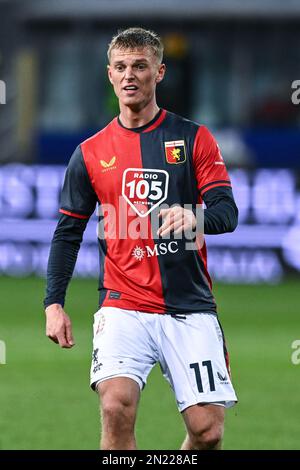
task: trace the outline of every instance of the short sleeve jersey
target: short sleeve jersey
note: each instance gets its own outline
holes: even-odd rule
[[[178,313],[216,312],[216,305],[211,289],[211,280],[208,272],[205,242],[195,250],[186,250],[186,239],[173,237],[166,239],[156,236],[159,210],[167,205],[187,205],[193,208],[202,201],[204,193],[214,187],[231,186],[229,177],[217,143],[207,128],[162,109],[151,124],[138,132],[124,128],[117,117],[105,128],[81,144],[73,154],[67,170],[61,198],[61,212],[72,217],[89,218],[99,203],[100,305],[158,313]]]

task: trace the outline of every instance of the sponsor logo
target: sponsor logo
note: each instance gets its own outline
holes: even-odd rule
[[[228,378],[226,374],[224,375],[220,374],[222,373],[217,372],[217,375],[220,381],[220,383],[227,384],[229,383]]]
[[[138,246],[136,246],[132,252],[132,256],[137,260],[140,261],[144,258],[146,253],[144,249]]]
[[[167,163],[172,164],[177,164],[184,163],[186,160],[185,144],[184,140],[179,140],[175,141],[171,141],[165,142],[165,151],[166,159]]]
[[[168,242],[163,242],[159,244],[154,244],[153,248],[145,244],[145,249],[137,245],[132,252],[132,255],[136,260],[141,261],[146,257],[148,258],[150,257],[164,255],[168,253],[172,253],[173,254],[177,252],[179,250],[177,241],[172,241]]]
[[[100,160],[100,163],[102,167],[103,167],[102,172],[105,172],[111,170],[116,169],[116,165],[115,167],[114,165],[116,161],[116,156],[113,156],[111,160],[108,162],[107,162],[104,160]]]
[[[145,217],[164,201],[167,197],[168,193],[169,175],[166,171],[153,169],[129,168],[123,172],[122,189],[122,195],[126,201],[140,217]]]
[[[120,299],[121,297],[121,293],[116,291],[110,291],[109,295],[109,299]]]

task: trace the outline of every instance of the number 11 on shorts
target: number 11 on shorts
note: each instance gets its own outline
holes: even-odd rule
[[[197,386],[199,393],[203,393],[203,388],[200,367],[199,363],[193,363],[188,366],[192,369],[194,369]],[[202,366],[207,368],[207,372],[209,381],[210,391],[215,391],[215,384],[213,374],[211,361],[210,360],[208,361],[204,361],[202,362]]]

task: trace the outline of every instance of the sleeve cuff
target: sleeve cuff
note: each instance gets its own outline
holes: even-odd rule
[[[63,209],[59,209],[59,212],[66,215],[76,218],[81,219],[85,219],[85,220],[89,218],[90,217],[89,215],[85,215],[79,214],[75,212],[73,212]]]

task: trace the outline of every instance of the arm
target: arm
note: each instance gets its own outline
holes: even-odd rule
[[[61,197],[61,207],[60,211],[63,215],[61,216],[53,237],[48,263],[47,276],[47,290],[44,302],[46,317],[46,333],[49,338],[64,348],[71,348],[74,344],[72,333],[71,321],[63,309],[67,287],[72,276],[83,235],[85,229],[90,216],[94,211],[97,200],[97,197],[91,185],[87,171],[84,162],[80,147],[78,147],[74,153],[69,163],[66,174]]]
[[[65,298],[67,288],[73,273],[84,231],[87,224],[87,220],[83,220],[68,216],[62,215],[59,221],[52,241],[48,263],[47,276],[47,285],[46,296],[44,302],[46,317],[46,333],[49,338],[62,347],[69,348],[74,345],[72,334],[71,322],[68,316],[63,309]]]
[[[238,209],[234,200],[231,188],[227,187],[216,187],[209,190],[204,194],[203,198],[207,208],[204,211],[204,234],[220,234],[234,231],[238,223]]]
[[[196,180],[201,199],[205,202],[207,208],[204,211],[204,231],[202,223],[201,230],[206,234],[221,234],[235,230],[238,220],[238,210],[233,197],[230,180],[219,147],[211,134],[205,126],[200,126],[195,139],[193,153],[193,161]],[[164,236],[171,232],[178,233],[185,231],[194,230],[196,227],[196,219],[193,212],[178,206],[170,209],[162,209],[159,214],[164,220],[157,233],[159,236]]]
[[[219,147],[214,137],[205,126],[200,126],[197,133],[194,144],[193,157],[195,174],[200,197],[206,204],[206,208],[204,211],[204,234],[220,234],[234,231],[238,222],[238,210],[234,200],[231,186],[231,182]]]
[[[204,234],[220,234],[234,231],[237,226],[238,220],[238,210],[234,200],[231,188],[227,187],[217,187],[207,191],[204,196],[204,200],[207,208],[204,211]],[[179,206],[168,209],[162,209],[159,214],[164,220],[157,233],[160,236],[165,236],[172,231],[177,234],[183,232],[194,231],[197,223],[195,215],[193,211]],[[196,229],[203,233],[203,225]]]

